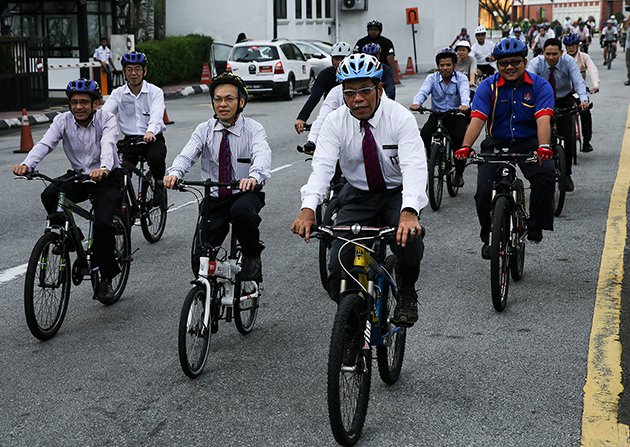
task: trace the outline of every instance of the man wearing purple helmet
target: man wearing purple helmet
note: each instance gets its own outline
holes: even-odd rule
[[[395,52],[393,44],[391,40],[383,36],[382,37],[383,24],[377,20],[373,20],[367,23],[367,35],[356,42],[354,49],[354,53],[360,53],[362,49],[366,44],[375,43],[379,45],[381,49],[381,53],[378,59],[382,64],[387,65],[394,70],[394,80],[395,84],[400,84],[400,81],[396,72],[395,58]]]

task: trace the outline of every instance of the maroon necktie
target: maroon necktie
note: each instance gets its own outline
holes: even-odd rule
[[[364,164],[369,191],[374,192],[381,192],[386,190],[386,184],[381,169],[379,158],[379,151],[373,135],[370,129],[370,125],[368,121],[365,120],[360,122],[364,130],[364,135],[362,145]]]
[[[228,183],[232,182],[232,169],[231,154],[228,137],[229,133],[228,129],[223,129],[223,136],[220,144],[219,161],[219,182],[224,183]],[[231,189],[220,187],[218,193],[219,198],[223,199],[231,196]]]
[[[550,66],[549,69],[549,76],[548,81],[550,84],[552,88],[554,94],[554,98],[556,97],[556,93],[555,74],[554,74],[556,67],[554,66]]]

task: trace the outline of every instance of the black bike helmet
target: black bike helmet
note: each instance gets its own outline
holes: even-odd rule
[[[240,107],[240,99],[242,96],[245,100],[245,103],[243,107],[246,105],[248,98],[248,92],[246,86],[240,77],[232,73],[225,72],[218,75],[213,78],[209,86],[209,91],[211,98],[214,97],[214,92],[216,88],[220,85],[224,84],[228,84],[236,86],[238,90],[239,100],[239,105],[237,113],[241,113],[244,109]]]
[[[148,64],[148,60],[145,54],[133,51],[134,52],[125,53],[122,58],[121,61],[123,68],[127,65],[140,65],[144,67]]]
[[[79,93],[83,93],[87,94],[94,100],[100,99],[102,95],[98,83],[92,80],[88,79],[81,78],[76,80],[71,81],[67,84],[66,91],[66,96],[70,99],[75,94]]]
[[[455,51],[451,48],[447,47],[442,49],[437,53],[435,57],[436,65],[439,65],[439,60],[445,58],[449,57],[453,61],[453,65],[457,63],[457,55]]]
[[[369,22],[368,23],[367,25],[368,31],[370,27],[377,27],[382,32],[383,26],[381,22],[376,20],[373,20]]]
[[[499,59],[511,56],[518,56],[527,57],[528,51],[527,45],[519,39],[513,38],[504,38],[497,43],[492,51],[492,55],[495,59]]]

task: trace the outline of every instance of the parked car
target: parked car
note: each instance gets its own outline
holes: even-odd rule
[[[296,44],[289,40],[267,41],[260,40],[243,42],[233,46],[229,56],[226,71],[230,71],[241,77],[252,95],[270,94],[281,95],[284,99],[291,100],[296,92],[301,92],[308,95],[315,81],[315,73],[310,63]]]
[[[324,68],[332,66],[331,49],[333,47],[326,47],[324,43],[316,41],[300,40],[294,40],[295,43],[300,49],[305,56],[311,63],[311,65],[316,77]]]
[[[230,53],[232,48],[232,44],[217,43],[213,43],[211,46],[209,58],[209,63],[211,72],[211,76],[214,77],[226,71],[228,59]]]

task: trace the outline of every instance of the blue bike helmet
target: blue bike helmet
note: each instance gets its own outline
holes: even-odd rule
[[[126,53],[122,56],[121,63],[123,67],[130,64],[137,65],[146,66],[148,61],[146,54],[133,51],[134,52]]]
[[[492,55],[495,59],[499,59],[511,56],[519,56],[526,57],[528,53],[527,45],[519,39],[513,38],[504,38],[497,43],[492,51]]]
[[[374,80],[381,81],[383,70],[381,64],[374,56],[361,53],[348,56],[342,61],[338,67],[336,77],[339,82],[343,82],[347,80],[360,79],[368,78]]]
[[[94,100],[101,98],[101,91],[98,83],[92,80],[88,79],[81,78],[76,80],[71,81],[67,84],[66,91],[66,96],[70,99],[75,94],[79,93],[83,93],[87,94]]]
[[[445,58],[450,58],[454,64],[458,63],[457,62],[457,53],[452,48],[448,47],[447,47],[438,51],[438,52],[435,57],[436,65],[439,65],[439,60]]]
[[[375,57],[380,53],[381,49],[380,45],[376,43],[371,43],[364,45],[361,50],[361,54],[362,53],[370,55],[375,56]]]
[[[574,33],[570,33],[570,34],[565,35],[562,40],[563,44],[567,46],[578,44],[580,41],[580,37],[579,35]]]

